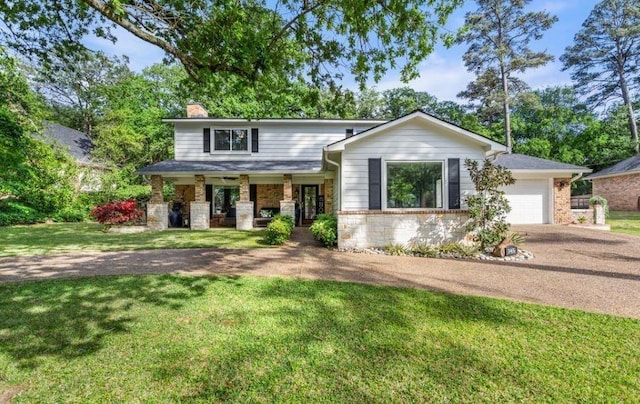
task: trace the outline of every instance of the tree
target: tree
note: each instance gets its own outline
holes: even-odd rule
[[[403,79],[408,80],[417,76],[419,63],[432,51],[438,37],[437,30],[462,0],[407,0],[389,1],[347,0],[283,1],[245,0],[17,0],[0,3],[0,20],[4,25],[0,31],[0,40],[22,53],[36,55],[48,63],[51,54],[61,58],[83,49],[82,39],[92,34],[115,41],[112,29],[116,24],[141,39],[164,50],[168,56],[180,62],[192,78],[202,82],[211,73],[227,74],[243,78],[249,83],[268,78],[274,73],[290,77],[309,76],[314,83],[332,82],[341,74],[334,70],[345,65],[363,86],[369,76],[379,80],[387,69],[397,67],[397,61],[402,60],[401,70]]]
[[[84,132],[91,136],[94,126],[104,104],[104,99],[101,89],[128,71],[127,60],[108,56],[101,52],[80,54],[71,64],[58,58],[52,59],[51,63],[30,70],[37,70],[32,76],[32,81],[35,90],[47,98],[60,122]]]
[[[467,230],[473,233],[483,249],[494,246],[507,236],[509,225],[506,221],[506,215],[511,210],[509,203],[500,187],[511,185],[516,182],[510,171],[500,166],[493,165],[489,160],[485,160],[481,168],[477,160],[465,159],[465,165],[475,186],[476,194],[466,197],[470,218]]]
[[[626,109],[629,131],[634,143],[635,152],[640,153],[637,124],[632,103],[633,96],[640,88],[638,77],[640,73],[640,6],[636,0],[605,0],[596,5],[574,38],[574,45],[567,47],[565,53],[561,58],[565,70],[570,70],[576,88],[581,94],[586,96],[589,104],[596,107],[609,100],[622,99]]]
[[[486,95],[495,94],[495,100],[488,99],[491,103],[496,102],[501,106],[503,113],[505,139],[508,150],[511,150],[510,102],[516,88],[509,86],[515,73],[521,73],[528,69],[542,66],[554,58],[549,53],[532,51],[529,47],[531,41],[540,39],[544,31],[550,28],[557,19],[546,12],[524,12],[524,7],[532,0],[477,0],[479,10],[465,14],[465,25],[457,37],[456,42],[470,44],[463,57],[466,68],[477,75],[475,88],[472,82],[467,91]],[[501,87],[495,86],[491,79],[497,76]]]

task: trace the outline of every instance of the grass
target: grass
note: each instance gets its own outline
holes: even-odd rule
[[[605,222],[610,225],[612,231],[634,235],[640,235],[640,212],[611,211],[610,212]]]
[[[12,396],[15,402],[195,402],[516,402],[634,402],[640,395],[640,321],[486,298],[458,296],[417,290],[318,281],[244,277],[187,277],[165,276],[111,277],[43,281],[0,285],[0,397]]]
[[[104,233],[101,225],[92,223],[61,223],[24,226],[0,227],[0,256],[24,256],[92,251],[116,251],[177,248],[204,248],[209,247],[232,248],[249,248],[266,246],[261,242],[265,231],[239,231],[232,229],[220,229],[201,231],[175,230],[159,232],[149,232],[130,234]]]

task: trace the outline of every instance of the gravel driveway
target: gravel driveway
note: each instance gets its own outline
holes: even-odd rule
[[[226,250],[220,249],[159,250],[107,253],[85,253],[69,255],[0,258],[0,282],[59,277],[124,274],[173,273],[200,275],[242,275],[277,276],[346,281],[427,289],[453,293],[495,297],[631,317],[640,318],[640,237],[565,226],[541,225],[537,226],[517,226],[513,228],[527,235],[525,247],[536,255],[534,260],[517,263],[450,260],[331,252],[316,245],[309,235],[308,229],[297,229],[293,240],[283,247],[276,249]]]

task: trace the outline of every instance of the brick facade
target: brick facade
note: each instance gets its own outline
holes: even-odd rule
[[[259,217],[259,212],[266,207],[277,208],[280,206],[280,201],[284,200],[284,195],[283,186],[280,184],[258,184],[257,187],[256,209]]]
[[[250,199],[250,191],[249,176],[247,175],[240,175],[239,180],[240,178],[239,193],[240,201],[245,202],[249,201]]]
[[[638,198],[640,198],[640,173],[631,174],[604,178],[593,178],[592,183],[593,187],[592,194],[601,196],[607,199],[610,210],[634,211],[638,210]]]
[[[571,178],[554,178],[553,200],[554,202],[554,224],[571,224],[574,219],[571,210]]]
[[[195,178],[195,191],[194,193],[195,197],[194,201],[203,203],[206,202],[206,198],[205,179],[203,175],[196,175]]]
[[[183,207],[182,212],[185,213],[190,212],[190,203],[195,201],[195,185],[175,185],[175,197],[174,201],[183,203]]]
[[[284,174],[286,175],[283,175],[283,186],[282,184],[284,196],[283,194],[283,200],[290,201],[293,199],[292,175],[288,174]]]
[[[149,202],[155,204],[159,204],[163,203],[163,180],[162,176],[158,175],[151,175],[151,198]]]

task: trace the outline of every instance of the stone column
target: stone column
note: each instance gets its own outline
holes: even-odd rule
[[[163,199],[163,178],[159,175],[151,175],[151,198],[147,205],[147,229],[154,231],[159,231],[167,229],[168,225],[168,206]]]
[[[239,189],[240,197],[240,201],[245,202],[250,201],[250,195],[249,176],[247,175],[240,175],[240,191]]]
[[[324,212],[329,214],[333,213],[333,179],[325,179],[324,184],[324,189],[325,207]]]
[[[288,174],[284,174],[286,175],[283,175],[283,200],[287,201],[291,201],[293,199],[292,180],[292,175]]]
[[[240,175],[240,200],[236,202],[236,228],[239,230],[251,230],[253,227],[253,220],[254,202],[250,200],[250,196],[249,175]]]
[[[593,205],[594,213],[594,224],[597,225],[605,225],[605,215],[604,206],[601,204],[595,204]]]
[[[210,215],[210,202],[206,202],[205,183],[205,179],[203,175],[195,175],[195,201],[190,203],[190,230],[204,230],[209,229],[210,225],[209,223]]]

